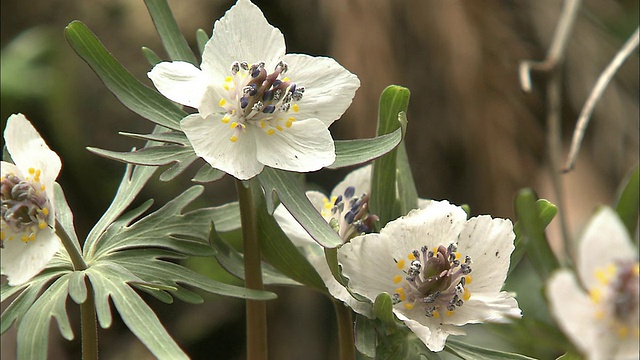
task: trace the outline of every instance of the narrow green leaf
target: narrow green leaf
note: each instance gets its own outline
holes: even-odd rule
[[[412,173],[406,148],[403,140],[397,148],[396,165],[396,176],[398,196],[400,201],[400,214],[407,214],[410,210],[418,208],[418,194]],[[406,123],[406,113],[401,112],[399,116],[404,118],[404,122]]]
[[[335,140],[336,161],[326,168],[335,169],[365,163],[377,158],[387,153],[395,148],[399,144],[402,139],[402,130],[399,128],[391,133],[368,139],[346,140]]]
[[[617,213],[627,229],[632,239],[638,239],[635,235],[638,224],[640,194],[639,171],[639,167],[636,166],[624,183],[625,185],[619,189],[615,209]]]
[[[370,202],[371,212],[377,215],[379,218],[377,225],[381,228],[389,221],[401,216],[400,207],[396,199],[396,151],[395,149],[373,161],[372,180],[372,186]],[[383,92],[380,98],[377,134],[379,136],[390,133],[402,127],[399,118],[401,112],[406,112],[410,95],[409,89],[402,87],[393,85],[386,88]]]
[[[260,247],[264,258],[276,269],[288,277],[303,284],[325,291],[326,289],[323,280],[306,258],[302,255],[291,241],[281,229],[275,219],[268,212],[265,203],[265,199],[260,188],[255,189],[255,186],[252,190],[255,194],[254,198],[258,199],[256,205]]]
[[[534,360],[534,358],[528,357],[523,355],[488,349],[473,345],[464,342],[450,337],[447,341],[445,350],[467,360],[483,360],[487,359],[498,360]]]
[[[81,22],[73,21],[65,29],[65,35],[67,40],[76,53],[88,64],[112,93],[128,108],[143,117],[157,124],[173,130],[180,130],[179,121],[188,114],[177,107],[169,100],[157,92],[144,85],[130,73],[108,52],[94,34]]]
[[[203,54],[206,43],[209,41],[209,37],[206,32],[206,31],[202,29],[198,29],[196,32],[196,37],[198,49],[201,55]]]
[[[125,136],[137,139],[166,143],[177,145],[189,145],[189,141],[184,133],[177,131],[168,131],[166,132],[161,132],[149,134],[139,134],[124,132],[119,132],[119,134]]]
[[[159,166],[168,164],[175,162],[183,161],[194,155],[193,149],[189,146],[177,145],[164,145],[160,146],[147,147],[129,152],[120,152],[90,147],[86,147],[89,151],[100,156],[114,160],[137,165],[154,166]]]
[[[96,264],[88,269],[87,273],[94,289],[95,293],[96,309],[101,327],[106,328],[110,326],[112,317],[110,312],[109,297],[111,299],[126,326],[130,329],[155,357],[162,359],[188,359],[187,355],[183,352],[163,326],[154,312],[144,301],[126,282],[138,280],[122,268],[114,264],[109,266]]]
[[[355,325],[355,345],[357,350],[368,357],[374,358],[376,354],[377,338],[377,334],[375,326],[375,322],[361,315],[356,314]]]
[[[390,295],[387,293],[380,293],[376,298],[374,302],[374,313],[378,319],[380,319],[387,327],[394,328],[396,327],[394,314],[393,313],[393,304]]]
[[[154,66],[159,63],[163,61],[162,60],[154,51],[149,48],[145,47],[142,47],[142,51],[143,55],[151,66]]]
[[[219,263],[226,271],[240,279],[244,280],[244,259],[243,254],[237,251],[221,238],[220,236],[213,226],[212,226],[209,239],[212,245],[216,250],[215,256]],[[285,276],[268,263],[262,262],[263,281],[265,285],[283,285],[298,286],[302,284]]]
[[[241,228],[240,213],[239,206],[238,202],[232,202],[220,206],[211,208],[213,221],[215,223],[217,231],[223,232],[227,232],[239,229]]]
[[[206,183],[216,181],[222,178],[226,173],[220,170],[216,169],[212,167],[208,164],[204,164],[198,171],[192,179],[193,182],[202,183]]]
[[[55,281],[35,302],[25,314],[18,327],[18,338],[17,353],[19,359],[46,359],[48,352],[49,329],[52,317],[56,319],[59,330],[63,337],[68,340],[72,340],[74,337],[66,310],[65,306],[67,297],[68,283],[70,274],[66,274]]]
[[[151,16],[157,31],[167,52],[172,60],[186,61],[197,66],[197,61],[186,40],[180,31],[166,0],[145,0],[145,4]]]
[[[536,203],[537,198],[534,192],[530,189],[522,189],[517,195],[515,201],[515,210],[518,220],[518,224],[516,234],[516,248],[523,247],[538,273],[543,279],[547,279],[553,270],[557,269],[559,264],[548,243],[544,231],[546,226],[544,222],[548,219],[553,210],[551,210],[551,204],[547,202]],[[518,252],[515,256],[516,263],[522,255]],[[546,218],[541,218],[539,214],[544,214]]]
[[[172,180],[182,173],[194,162],[198,159],[198,156],[193,153],[188,154],[180,155],[176,161],[166,170],[160,174],[159,179],[160,181],[167,182]]]
[[[120,251],[109,255],[106,259],[123,267],[141,279],[145,284],[153,286],[157,284],[175,289],[171,294],[183,300],[202,302],[202,297],[195,298],[193,293],[187,291],[179,285],[184,284],[215,294],[245,299],[264,300],[269,300],[277,298],[274,293],[263,291],[258,291],[219,282],[195,272],[181,265],[169,261],[161,260],[161,258],[174,259],[182,257],[174,252],[160,249],[136,249],[134,250]]]
[[[295,177],[297,174],[265,167],[258,178],[265,191],[267,210],[270,214],[274,211],[272,195],[275,191],[280,201],[308,233],[321,245],[328,248],[333,248],[342,244],[342,240],[310,202],[300,184]]]

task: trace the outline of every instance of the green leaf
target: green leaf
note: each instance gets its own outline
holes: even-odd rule
[[[202,29],[198,29],[196,32],[196,38],[198,49],[201,55],[203,54],[206,43],[209,41],[209,37],[206,32],[206,31]]]
[[[400,201],[400,214],[407,214],[410,210],[418,208],[418,194],[412,173],[406,148],[404,141],[402,141],[397,148],[396,165],[396,176],[398,196]],[[400,121],[406,123],[406,113],[401,112],[399,116],[401,118],[405,119]]]
[[[85,275],[84,271],[75,271],[70,274],[69,283],[69,287],[68,291],[69,295],[76,304],[82,304],[87,298],[87,289],[85,281]]]
[[[165,132],[157,132],[149,134],[139,134],[124,132],[119,132],[120,135],[123,135],[128,137],[150,141],[168,143],[176,145],[180,145],[191,146],[185,134],[181,132],[177,131],[167,131]]]
[[[155,167],[148,167],[127,165],[125,173],[114,198],[110,206],[89,233],[85,241],[83,249],[83,254],[86,259],[94,254],[96,243],[109,226],[118,218],[133,201],[139,193],[143,187],[153,174],[157,168]]]
[[[251,189],[254,193],[254,197],[258,202],[256,206],[260,246],[263,257],[275,268],[288,277],[298,282],[326,292],[326,288],[323,280],[306,258],[302,255],[291,241],[281,229],[275,219],[268,212],[265,204],[265,200],[259,187],[255,186]]]
[[[583,357],[578,354],[572,352],[568,352],[555,359],[558,360],[583,360]]]
[[[95,294],[96,310],[101,327],[107,328],[111,325],[112,317],[109,302],[110,298],[124,323],[149,350],[154,356],[160,359],[188,359],[188,357],[175,342],[162,325],[154,312],[144,301],[127,283],[139,280],[123,268],[114,264],[97,264],[90,267],[86,272],[94,289]]]
[[[192,303],[200,303],[204,300],[198,295],[184,288],[179,284],[184,284],[215,294],[245,299],[262,300],[269,300],[277,298],[274,293],[263,291],[259,291],[231,285],[219,282],[202,275],[173,262],[160,259],[180,259],[185,256],[167,250],[147,248],[116,252],[111,254],[105,259],[121,266],[137,276],[147,285],[159,285],[173,289],[170,294],[184,301]]]
[[[523,258],[526,252],[528,241],[521,224],[519,221],[514,224],[514,231],[516,235],[515,244],[515,249],[511,257],[511,261],[509,273],[513,271]],[[546,229],[557,213],[558,209],[555,205],[544,199],[538,199],[536,202],[536,212],[542,227]]]
[[[638,204],[640,200],[639,191],[640,193],[639,174],[639,167],[636,167],[627,178],[624,187],[619,188],[615,209],[617,213],[627,229],[632,239],[638,240],[638,238],[634,236],[638,224],[639,208]]]
[[[26,313],[20,322],[17,335],[18,343],[17,350],[18,358],[23,359],[46,359],[48,352],[49,329],[52,317],[56,319],[60,332],[66,340],[72,340],[74,337],[66,310],[65,306],[68,292],[68,282],[70,274],[65,274],[54,282],[33,304]]]
[[[180,31],[166,0],[145,0],[145,4],[151,16],[157,31],[167,52],[172,60],[186,61],[197,66],[197,61],[186,40]]]
[[[215,224],[217,231],[223,232],[227,232],[239,229],[241,228],[240,213],[239,206],[238,202],[231,202],[218,207],[211,208],[212,215],[213,221]]]
[[[446,345],[445,350],[467,360],[483,360],[487,359],[496,360],[535,360],[533,358],[518,354],[511,353],[488,349],[465,343],[459,340],[448,338]]]
[[[385,154],[392,150],[399,144],[402,139],[402,129],[399,128],[391,133],[368,139],[346,140],[335,140],[336,161],[327,168],[333,169],[360,164],[368,162]]]
[[[65,29],[65,35],[67,40],[76,53],[88,64],[112,93],[128,108],[143,117],[157,124],[173,130],[180,130],[179,123],[187,114],[164,96],[144,85],[131,74],[105,49],[103,45],[89,29],[82,23],[78,21],[73,21]]]
[[[273,214],[273,200],[272,198],[274,191],[277,195],[279,200],[308,233],[321,245],[328,248],[333,248],[342,244],[342,240],[310,202],[300,184],[295,177],[294,173],[273,169],[266,166],[260,175],[257,176],[265,192],[267,211]]]
[[[193,182],[204,183],[216,181],[222,178],[226,173],[220,170],[213,168],[208,164],[203,165],[192,179]]]
[[[552,272],[560,266],[547,241],[544,231],[547,224],[554,216],[557,209],[554,210],[555,206],[546,201],[536,202],[537,197],[531,189],[523,189],[518,192],[515,201],[515,210],[518,221],[516,225],[516,247],[518,253],[514,252],[515,260],[519,261],[522,256],[518,247],[522,248],[526,251],[528,256],[538,273],[543,279],[547,279]],[[514,265],[512,261],[512,270]]]
[[[355,345],[357,350],[368,357],[374,358],[376,354],[377,338],[377,334],[375,326],[375,322],[361,315],[356,314],[355,325]]]
[[[47,283],[60,276],[68,273],[70,271],[58,269],[54,270],[46,269],[33,278],[28,283],[17,286],[10,286],[6,283],[1,284],[1,299],[3,303],[9,297],[21,291],[22,291],[3,312],[0,318],[0,334],[2,334],[11,327],[14,321],[19,321],[32,306]]]
[[[397,154],[395,149],[378,159],[374,160],[372,174],[372,186],[370,202],[371,213],[375,214],[379,217],[378,226],[381,228],[388,222],[400,216],[400,207],[396,197],[396,158]],[[406,117],[399,116],[401,112],[406,112],[410,95],[409,89],[402,87],[393,85],[386,88],[383,92],[380,98],[377,134],[379,136],[391,133],[401,127],[400,118],[407,120]]]
[[[149,48],[145,47],[142,47],[142,51],[143,55],[148,62],[151,66],[154,66],[161,62],[162,62],[162,60],[154,51]]]
[[[226,271],[239,278],[244,280],[244,259],[243,254],[237,251],[221,238],[216,229],[212,226],[209,239],[216,252],[215,256],[219,263]],[[262,262],[263,283],[269,285],[283,285],[298,286],[302,284],[285,276],[268,263]]]
[[[374,302],[374,313],[378,319],[380,319],[387,327],[394,328],[396,327],[395,318],[393,312],[393,304],[391,298],[388,293],[380,293],[376,298]]]
[[[207,242],[209,225],[213,218],[213,212],[212,208],[197,209],[183,214],[183,209],[202,193],[204,187],[196,185],[190,188],[166,204],[161,208],[130,225],[126,223],[114,223],[109,231],[105,233],[100,240],[99,245],[92,259],[95,260],[108,253],[139,247],[160,247],[170,249],[185,254],[204,256],[213,255],[214,251]],[[128,221],[133,220],[129,216]]]

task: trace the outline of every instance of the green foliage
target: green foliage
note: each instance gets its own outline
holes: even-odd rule
[[[321,245],[325,247],[332,248],[342,244],[342,240],[310,202],[301,186],[293,173],[265,167],[261,174],[257,176],[265,192],[266,208],[269,213],[273,213],[274,209],[273,193],[277,194],[279,200],[308,233]]]
[[[390,295],[386,293],[380,293],[376,298],[374,302],[374,312],[377,318],[381,320],[384,325],[390,328],[394,328],[396,325],[394,316],[393,311],[393,304]]]
[[[333,169],[356,165],[365,163],[377,158],[391,151],[400,144],[403,136],[403,130],[399,128],[390,133],[368,139],[346,140],[335,140],[336,161],[327,167]]]
[[[161,126],[174,130],[180,130],[179,121],[187,115],[184,111],[175,106],[172,102],[157,92],[149,88],[140,82],[119,63],[106,49],[93,33],[81,21],[73,21],[65,29],[65,35],[67,40],[76,53],[88,64],[106,86],[125,106],[139,115]]]
[[[357,350],[364,355],[370,358],[374,358],[376,353],[377,341],[377,335],[376,326],[374,321],[356,313],[355,324],[355,345]]]
[[[631,238],[637,240],[638,238],[634,236],[638,225],[639,207],[640,192],[639,167],[636,167],[631,173],[623,184],[618,192],[618,194],[615,209],[620,218],[629,232]]]
[[[199,52],[202,57],[206,43],[209,41],[209,37],[206,32],[206,31],[202,29],[198,29],[196,32],[196,39]]]
[[[396,161],[397,151],[393,150],[385,155],[377,159],[373,163],[372,178],[372,188],[370,200],[370,204],[371,212],[377,215],[379,219],[378,225],[380,229],[389,221],[398,218],[401,214],[401,207],[397,200],[396,193],[397,189],[396,180]],[[408,89],[398,86],[391,86],[386,88],[381,95],[379,107],[377,135],[379,136],[391,133],[401,127],[401,120],[406,121],[406,116],[400,114],[406,112],[409,100],[410,94]],[[405,178],[402,185],[410,185]],[[406,176],[406,169],[404,164],[403,171]],[[402,195],[411,196],[410,192]]]
[[[224,230],[232,230],[239,227],[237,220],[238,208],[232,204],[215,208],[202,208],[186,212],[184,210],[202,191],[201,185],[192,187],[159,209],[139,219],[151,206],[151,200],[124,214],[124,212],[154,172],[152,168],[129,165],[112,204],[89,234],[83,250],[88,269],[75,271],[68,255],[64,249],[47,266],[44,271],[27,283],[18,287],[2,286],[2,300],[19,293],[2,314],[2,332],[6,331],[14,321],[18,322],[19,341],[18,350],[20,358],[46,358],[50,317],[54,317],[64,338],[73,339],[65,307],[67,296],[77,303],[82,303],[88,299],[85,278],[88,277],[95,295],[95,304],[99,322],[103,328],[108,328],[112,322],[110,299],[126,325],[156,357],[174,359],[187,357],[164,328],[153,311],[138,294],[135,289],[144,291],[164,302],[171,303],[174,297],[190,303],[202,303],[202,297],[182,285],[221,295],[243,298],[266,300],[275,298],[274,294],[220,283],[175,263],[189,255],[214,255],[215,251],[208,242],[209,223],[218,222]],[[80,248],[73,226],[73,217],[61,188],[55,186],[59,226],[69,235],[78,253]]]
[[[172,60],[176,60],[185,61],[197,65],[197,61],[193,53],[189,47],[184,37],[180,31],[166,0],[145,0],[145,4],[151,16],[157,31],[160,36],[165,49]]]
[[[526,251],[536,270],[543,279],[547,279],[553,270],[557,269],[559,265],[558,261],[549,246],[544,231],[546,227],[557,213],[557,207],[546,200],[538,200],[532,189],[523,189],[517,195],[515,201],[515,209],[518,220],[514,227],[516,235],[515,244],[516,248],[512,256],[511,266],[510,271],[512,271],[519,262]]]
[[[533,360],[533,358],[522,355],[488,349],[465,343],[459,340],[452,339],[448,339],[445,350],[454,354],[465,360],[482,360],[486,359],[499,360]]]

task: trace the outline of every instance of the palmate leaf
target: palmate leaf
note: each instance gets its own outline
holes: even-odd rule
[[[68,293],[68,283],[70,274],[65,274],[57,279],[30,307],[20,322],[18,329],[18,347],[17,351],[19,359],[47,359],[47,354],[49,329],[52,317],[56,319],[60,332],[66,340],[72,340],[74,337],[66,310],[65,306]]]
[[[151,352],[155,357],[163,359],[189,359],[175,342],[162,325],[154,312],[134,290],[130,287],[129,283],[141,280],[121,266],[111,263],[109,264],[96,264],[85,271],[94,287],[96,306],[96,312],[98,316],[98,320],[102,328],[109,328],[112,322],[112,317],[109,302],[110,298],[126,326],[130,329]]]

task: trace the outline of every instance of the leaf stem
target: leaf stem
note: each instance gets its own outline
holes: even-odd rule
[[[262,281],[261,258],[258,235],[257,212],[251,186],[259,186],[256,180],[251,180],[247,182],[248,186],[240,180],[236,180],[236,187],[240,206],[242,230],[244,254],[245,278],[245,286],[250,289],[264,290],[264,286]],[[246,317],[247,359],[267,360],[267,333],[266,304],[264,301],[246,300]]]
[[[79,271],[86,270],[88,267],[83,257],[79,248],[77,248],[73,241],[64,229],[62,225],[56,220],[55,231],[63,245],[69,255],[73,265],[75,271]]]
[[[338,326],[339,346],[340,360],[352,360],[356,359],[354,336],[353,328],[354,326],[351,309],[342,302],[334,299],[333,302],[337,319]]]
[[[85,283],[87,287],[87,299],[80,305],[82,340],[82,360],[98,360],[98,340],[97,327],[95,303],[93,289],[91,284],[85,277]]]

